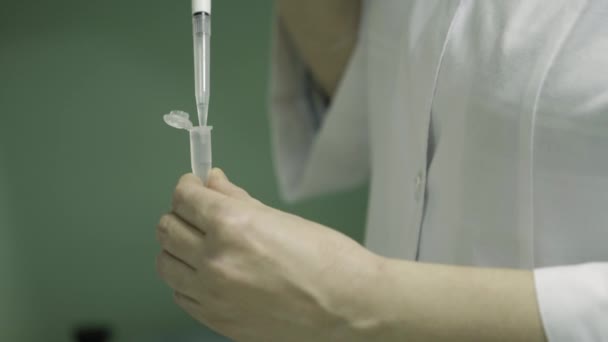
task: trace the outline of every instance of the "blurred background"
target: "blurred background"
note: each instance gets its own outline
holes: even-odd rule
[[[160,215],[169,209],[171,192],[180,175],[189,171],[188,135],[164,125],[161,115],[175,108],[195,113],[194,99],[190,1],[130,0],[83,1],[79,0],[3,2],[0,18],[0,341],[77,341],[72,335],[79,327],[106,328],[112,332],[112,341],[225,341],[191,319],[173,304],[171,291],[157,278],[154,261],[159,248],[155,240],[155,226]],[[214,126],[214,164],[224,169],[231,179],[267,204],[334,227],[358,240],[362,238],[366,203],[366,188],[288,206],[279,199],[271,158],[266,104],[269,68],[270,33],[273,19],[272,0],[245,1],[223,0],[214,2],[212,48],[212,90],[209,123]]]

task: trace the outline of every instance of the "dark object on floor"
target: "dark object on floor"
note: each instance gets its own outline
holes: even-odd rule
[[[77,327],[74,331],[74,341],[81,342],[108,342],[111,336],[111,332],[109,328],[102,326],[98,326],[91,325],[87,326],[83,326]]]

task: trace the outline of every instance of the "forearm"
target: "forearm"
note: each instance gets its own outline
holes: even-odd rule
[[[360,14],[361,0],[277,0],[278,13],[283,25],[301,56],[303,60],[309,67],[315,80],[326,94],[331,97],[335,91],[356,43]]]
[[[372,293],[365,300],[364,306],[368,306],[367,312],[361,311],[361,316],[354,320],[354,328],[367,338],[386,341],[546,341],[538,309],[532,272],[517,270],[479,268],[426,264],[392,260],[387,260],[379,271],[378,279]]]

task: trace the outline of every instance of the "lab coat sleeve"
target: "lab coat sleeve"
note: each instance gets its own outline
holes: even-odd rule
[[[593,342],[608,341],[608,263],[592,263],[580,265],[540,268],[535,270],[535,283],[540,311],[546,334],[549,342]]]
[[[274,30],[270,84],[270,119],[272,146],[275,167],[282,196],[286,200],[291,201],[345,189],[358,185],[367,179],[369,167],[367,111],[364,76],[365,69],[360,47],[356,47],[334,97],[328,107],[323,109],[324,113],[315,113],[310,101],[311,82],[307,82],[308,71],[292,45],[278,19]],[[315,125],[315,117],[324,117],[320,125]]]

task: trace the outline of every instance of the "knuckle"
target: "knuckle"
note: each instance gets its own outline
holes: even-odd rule
[[[207,185],[208,187],[213,189],[217,189],[220,187],[221,183],[221,181],[216,177],[210,176],[207,181]]]
[[[179,206],[185,202],[187,198],[187,190],[185,186],[181,183],[179,183],[176,187],[173,193],[172,202],[172,204],[174,208]]]
[[[236,210],[231,213],[223,216],[221,220],[221,223],[216,230],[216,234],[219,241],[224,241],[223,248],[227,248],[231,250],[234,248],[241,248],[244,241],[248,240],[254,226],[255,226],[256,216],[247,210]]]
[[[182,184],[186,184],[199,183],[200,185],[200,180],[198,177],[191,173],[186,173],[180,177],[178,181],[178,185]]]
[[[182,183],[186,182],[190,179],[191,175],[190,173],[185,173],[187,174],[183,174],[178,181],[178,183]]]
[[[252,220],[252,216],[250,212],[244,208],[239,208],[231,207],[229,208],[224,208],[219,217],[218,216],[219,221],[224,228],[231,229],[240,229],[245,228],[251,224]]]
[[[237,216],[239,214],[227,212],[226,210],[223,214],[218,216],[217,218],[219,225],[222,229],[232,229],[238,227],[239,223]]]
[[[208,210],[205,214],[211,224],[217,228],[216,231],[220,231],[224,229],[228,226],[232,224],[231,218],[234,214],[235,209],[232,206],[232,204],[228,198],[222,198],[224,199],[219,199],[208,205]]]
[[[166,241],[171,235],[172,225],[173,227],[172,220],[173,222],[171,215],[167,214],[162,216],[157,227],[157,237],[159,241],[161,243]]]
[[[208,278],[210,287],[209,291],[212,292],[215,298],[220,298],[221,296],[219,292],[212,290],[215,288],[223,288],[224,284],[228,283],[230,278],[228,270],[227,270],[225,257],[217,256],[209,261],[206,266],[206,272],[210,275]]]
[[[207,266],[208,292],[214,296],[218,300],[228,300],[227,293],[224,289],[231,288],[235,286],[239,287],[248,281],[248,270],[246,269],[245,262],[238,257],[234,257],[231,253],[226,253],[211,261]]]
[[[228,198],[220,198],[208,204],[208,210],[207,214],[209,217],[217,219],[218,221],[222,219],[222,218],[229,210],[230,206],[228,202]]]
[[[207,271],[215,277],[215,276],[220,275],[224,273],[224,262],[223,257],[218,255],[214,258],[209,260],[207,263]]]
[[[176,187],[174,191],[172,201],[172,205],[174,209],[187,203],[195,198],[197,192],[196,188],[187,183],[180,182]]]

